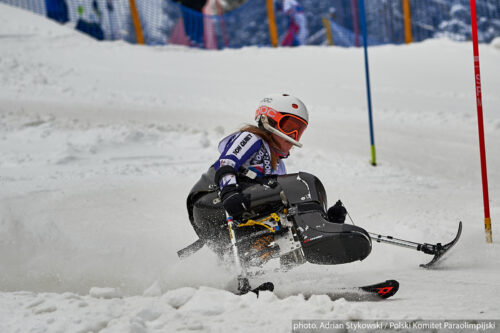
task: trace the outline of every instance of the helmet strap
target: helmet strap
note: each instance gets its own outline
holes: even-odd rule
[[[270,125],[267,116],[261,115],[259,121],[265,129],[274,134],[288,141],[298,147],[301,148],[303,145],[299,142],[286,135]]]
[[[273,146],[273,147],[270,148],[273,149],[278,155],[280,159],[285,159],[289,157],[290,155],[289,151],[286,155],[283,152],[277,148]]]

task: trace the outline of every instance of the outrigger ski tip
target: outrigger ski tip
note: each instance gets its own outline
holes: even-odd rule
[[[274,290],[274,284],[271,282],[266,282],[261,284],[257,287],[252,289],[250,285],[249,281],[247,277],[239,276],[237,280],[238,282],[238,290],[237,295],[244,295],[249,293],[250,292],[255,293],[258,297],[260,292],[263,291],[268,291],[273,292]]]
[[[462,229],[462,223],[460,220],[459,224],[458,231],[454,239],[450,243],[443,245],[440,243],[435,244],[437,245],[424,244],[420,251],[429,254],[435,254],[432,260],[426,264],[421,264],[420,267],[427,268],[432,268],[435,263],[441,260],[446,253],[457,243],[461,235]]]
[[[271,282],[266,282],[253,289],[250,290],[250,292],[255,293],[257,296],[258,297],[260,292],[263,291],[268,291],[273,292],[274,290],[274,284]],[[242,295],[241,293],[240,295]]]

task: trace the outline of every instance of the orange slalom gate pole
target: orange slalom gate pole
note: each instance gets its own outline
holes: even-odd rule
[[[484,210],[485,218],[485,231],[487,243],[492,243],[492,237],[491,222],[489,204],[488,186],[487,175],[486,158],[484,132],[483,113],[482,105],[481,82],[478,43],[477,23],[476,6],[476,0],[470,0],[471,20],[472,35],[473,43],[474,64],[475,76],[476,98],[478,121],[481,168],[483,191]]]
[[[328,43],[330,46],[334,45],[333,41],[333,37],[331,27],[331,23],[329,19],[325,17],[322,17],[322,22],[326,32]]]
[[[403,2],[404,21],[405,35],[405,43],[408,44],[412,42],[413,40],[412,36],[411,21],[410,3],[409,0],[402,0]]]
[[[136,32],[137,43],[140,44],[145,44],[144,42],[144,38],[141,25],[140,19],[135,1],[136,0],[129,0],[130,10],[133,22],[134,27]]]
[[[271,43],[273,47],[277,47],[278,43],[278,36],[275,17],[274,8],[274,1],[272,0],[266,0],[268,17],[269,27],[269,31],[270,35]]]

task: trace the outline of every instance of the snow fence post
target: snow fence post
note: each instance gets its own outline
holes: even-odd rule
[[[371,164],[376,167],[376,154],[374,136],[373,120],[372,113],[372,109],[371,92],[369,71],[368,54],[367,47],[368,49],[366,22],[365,7],[364,0],[359,0],[359,6],[361,18],[361,26],[362,30],[364,51],[365,67],[366,82],[367,98],[368,105],[369,123],[370,133],[371,151],[371,155],[372,159]]]
[[[492,243],[492,237],[491,222],[489,206],[488,183],[487,178],[486,155],[485,149],[484,128],[482,102],[480,68],[478,44],[477,20],[476,7],[476,0],[470,0],[471,23],[473,46],[474,64],[475,76],[476,98],[478,120],[479,140],[481,164],[481,168],[483,191],[483,198],[484,204],[486,243]]]

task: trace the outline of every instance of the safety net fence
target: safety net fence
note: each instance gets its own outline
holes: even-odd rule
[[[0,0],[0,2],[26,9],[70,26],[99,40],[123,40],[133,43],[141,42],[138,32],[139,28],[143,44],[154,45],[176,44],[209,49],[238,48],[249,46],[271,46],[267,0],[249,0],[236,9],[224,13],[218,0],[208,0],[201,11],[185,6],[180,2],[169,0]],[[408,42],[408,32],[405,28],[405,20],[410,27],[411,41],[418,41],[445,36],[455,40],[471,40],[469,0],[387,0],[365,1],[368,45],[397,44]],[[362,42],[359,0],[296,0],[303,15],[303,28],[306,32],[305,45],[361,46]],[[479,42],[489,42],[500,35],[500,0],[477,0]],[[275,0],[274,10],[275,22],[278,34],[278,45],[282,45],[291,28],[294,18],[278,4],[283,0]],[[404,1],[410,6],[405,12]]]

